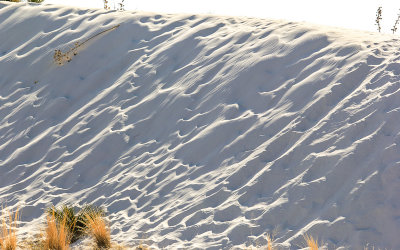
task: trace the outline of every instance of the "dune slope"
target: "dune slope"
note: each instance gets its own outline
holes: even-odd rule
[[[188,15],[162,15],[143,13],[79,9],[59,6],[0,3],[0,202],[11,207],[23,207],[24,236],[41,222],[44,209],[52,204],[72,204],[78,206],[89,203],[105,206],[108,212],[114,239],[129,244],[144,242],[158,248],[197,248],[220,249],[266,243],[265,233],[274,233],[276,242],[283,249],[295,249],[303,243],[303,234],[307,233],[322,239],[330,248],[342,246],[358,249],[368,244],[383,248],[400,249],[400,164],[400,142],[399,41],[397,37],[283,21],[242,18]],[[54,50],[65,52],[93,36],[119,24],[120,26],[97,36],[85,43],[59,65],[53,61]]]

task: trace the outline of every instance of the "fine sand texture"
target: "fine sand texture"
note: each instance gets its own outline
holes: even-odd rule
[[[400,249],[400,41],[398,37],[281,20],[197,15],[178,15],[81,9],[59,6],[1,2],[0,7],[0,203],[12,208],[22,207],[20,237],[28,237],[44,220],[44,211],[51,205],[68,204],[79,207],[87,203],[103,206],[107,211],[113,239],[131,246],[143,242],[159,249],[238,249],[247,246],[266,245],[266,233],[274,234],[277,249],[297,249],[304,245],[303,235],[307,233],[322,240],[329,249],[361,249],[368,244],[379,248]],[[61,56],[54,61],[55,50],[60,50]]]

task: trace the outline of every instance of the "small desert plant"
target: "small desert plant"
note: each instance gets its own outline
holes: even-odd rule
[[[123,11],[124,10],[125,10],[124,0],[120,0],[122,1],[119,3],[118,3],[120,7],[119,6],[119,10]]]
[[[28,0],[28,2],[41,3],[45,0]]]
[[[86,219],[85,223],[87,228],[88,228],[88,232],[93,238],[95,242],[97,249],[107,249],[111,248],[111,240],[110,231],[102,215],[96,214],[86,214]]]
[[[79,229],[82,235],[87,232],[91,230],[88,227],[89,223],[88,222],[88,218],[104,217],[105,215],[105,210],[100,207],[99,207],[92,205],[85,205],[78,214],[76,227]]]
[[[55,50],[54,56],[53,57],[55,62],[60,65],[64,64],[65,62],[69,62],[72,60],[72,56],[78,55],[77,54],[77,49],[82,45],[78,42],[75,42],[74,47],[70,48],[67,52],[64,53],[60,50],[59,49]]]
[[[68,218],[64,217],[61,223],[58,223],[54,212],[50,214],[52,215],[47,215],[47,226],[45,230],[45,238],[43,241],[43,245],[44,249],[49,250],[64,250],[69,249],[69,241],[70,235],[69,237],[68,229],[66,225],[67,219]]]
[[[378,32],[381,32],[381,28],[382,12],[382,7],[380,7],[382,6],[378,7],[376,14],[376,18],[375,22],[376,26],[377,24]]]
[[[91,205],[86,205],[77,213],[72,206],[64,205],[60,209],[53,206],[48,210],[48,214],[51,215],[53,214],[58,224],[62,223],[65,219],[65,225],[68,230],[70,234],[71,240],[70,238],[71,243],[75,242],[83,236],[88,229],[86,225],[87,217],[103,216],[106,214],[102,208]]]
[[[376,14],[375,25],[377,25],[378,32],[381,32],[381,28],[382,12],[382,6],[378,7]],[[399,23],[400,23],[400,12],[399,12],[393,26],[391,30],[393,34],[397,31]]]
[[[82,233],[76,225],[77,225],[77,217],[74,208],[66,205],[64,205],[60,208],[57,208],[53,206],[49,209],[48,210],[48,216],[50,216],[54,215],[54,217],[56,221],[59,225],[64,224],[64,225],[67,229],[70,235],[70,239],[71,243],[72,243],[79,239],[79,238]]]
[[[18,208],[14,214],[8,211],[8,217],[7,215],[4,211],[6,210],[4,208],[2,214],[3,216],[1,229],[0,240],[0,249],[5,250],[15,250],[17,247],[17,238],[16,234],[17,224],[19,217]]]
[[[318,248],[318,240],[313,238],[312,236],[306,234],[304,237],[304,239],[306,242],[306,243],[310,250],[318,250],[319,246]]]
[[[64,63],[69,62],[72,60],[72,57],[77,55],[78,53],[78,49],[86,43],[92,39],[106,32],[110,31],[119,27],[121,25],[119,24],[117,25],[112,27],[108,29],[102,31],[90,37],[83,42],[75,42],[73,47],[70,48],[70,49],[63,53],[60,49],[56,49],[54,54],[53,57],[55,63],[59,65],[63,65]]]
[[[108,0],[103,0],[104,5],[104,9],[109,10],[110,9],[110,5],[109,7],[108,3],[109,5]]]
[[[400,8],[399,10],[399,15],[398,13],[397,18],[392,29],[391,29],[393,33],[394,34],[397,30],[398,23],[400,22]]]

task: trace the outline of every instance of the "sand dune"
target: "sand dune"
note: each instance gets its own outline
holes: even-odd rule
[[[278,20],[191,15],[177,15],[80,9],[59,6],[0,3],[0,202],[11,207],[23,207],[22,219],[25,225],[21,234],[26,235],[43,220],[43,210],[52,204],[70,204],[78,206],[88,203],[104,206],[108,212],[114,239],[130,244],[137,244],[143,239],[154,247],[171,249],[182,248],[226,249],[266,243],[265,234],[274,232],[277,245],[284,249],[297,249],[303,242],[303,235],[307,233],[322,239],[329,248],[359,249],[368,243],[383,248],[400,249],[400,213],[400,144],[399,40],[396,36],[384,35]],[[82,45],[69,61],[58,66],[53,60],[54,50],[67,51],[76,44],[119,24],[118,28],[104,33]]]

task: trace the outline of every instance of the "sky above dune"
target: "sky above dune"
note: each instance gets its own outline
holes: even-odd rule
[[[382,32],[390,33],[399,12],[400,2],[393,0],[338,0],[332,1],[310,0],[281,0],[277,1],[265,0],[248,0],[244,1],[230,0],[206,0],[198,1],[176,0],[125,0],[125,9],[166,13],[195,13],[225,15],[246,16],[303,21],[319,24],[342,27],[353,29],[376,31],[375,19],[376,11],[379,6],[383,6]],[[57,4],[96,8],[103,8],[103,0],[71,0],[67,1],[63,0],[46,0],[45,3],[52,4]],[[120,0],[109,0],[109,4],[111,8],[119,6]]]

